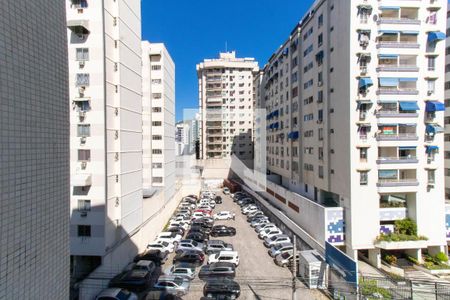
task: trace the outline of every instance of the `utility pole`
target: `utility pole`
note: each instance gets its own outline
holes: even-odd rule
[[[296,282],[297,266],[297,262],[296,258],[297,254],[297,249],[296,236],[294,233],[293,238],[293,251],[292,266],[291,271],[292,269],[292,300],[297,300],[296,289]]]

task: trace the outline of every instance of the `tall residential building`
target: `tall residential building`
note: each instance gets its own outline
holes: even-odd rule
[[[176,155],[187,155],[189,152],[192,143],[191,138],[191,129],[189,125],[190,121],[185,121],[187,122],[180,122],[176,124],[175,140],[176,144]]]
[[[0,88],[2,92],[0,110],[1,165],[0,176],[0,299],[69,299],[69,242],[68,238],[69,226],[68,214],[69,206],[69,115],[67,78],[68,74],[67,63],[65,5],[60,1],[45,2],[13,1],[2,1],[3,7],[0,13],[0,52],[2,56],[0,71]]]
[[[355,260],[359,254],[366,255],[376,265],[380,266],[380,256],[398,249],[421,260],[422,249],[433,254],[444,250],[446,239],[444,185],[444,156],[443,145],[444,107],[443,103],[445,54],[444,56],[447,1],[364,1],[318,0],[294,29],[287,40],[272,56],[264,69],[259,101],[267,110],[267,164],[272,187],[268,193],[279,204],[284,204],[289,215],[323,245],[327,241],[342,248]],[[391,234],[395,229],[394,221],[409,218],[416,222],[419,235],[426,236],[427,240],[392,243],[374,241],[382,234]],[[283,191],[292,191],[287,200],[276,193]]]
[[[141,225],[143,219],[142,206],[142,116],[141,40],[140,2],[128,0],[106,1],[66,0],[69,61],[70,113],[71,178],[70,223],[70,234],[73,277],[79,279],[100,265],[120,267],[120,264],[126,263],[137,251],[130,241],[131,233]],[[108,255],[116,251],[118,255]]]
[[[258,63],[252,58],[236,58],[235,52],[220,53],[219,59],[206,59],[197,66],[197,71],[199,91],[199,106],[201,110],[200,147],[201,158],[228,158],[233,154],[243,160],[253,159],[253,143],[252,139],[253,123],[253,76],[258,70]]]
[[[445,133],[444,137],[445,149],[445,156],[444,154],[445,162],[445,195],[446,201],[450,201],[450,35],[447,34],[446,41],[446,48],[445,53],[446,57],[445,74],[445,118],[444,122],[445,126]],[[447,13],[447,33],[450,31],[450,9]],[[449,221],[448,221],[450,226],[450,219]],[[450,208],[449,213],[450,215]]]
[[[144,172],[143,185],[146,190],[152,188],[163,189],[165,201],[172,199],[175,192],[175,65],[169,53],[163,44],[159,43],[150,43],[144,40],[142,43],[142,55],[143,95],[142,99],[143,107],[143,137],[144,149],[143,153],[144,167]]]

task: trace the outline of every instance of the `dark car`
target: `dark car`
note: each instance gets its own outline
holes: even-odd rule
[[[261,211],[257,212],[255,215],[249,216],[247,216],[247,222],[252,222],[253,220],[266,218],[267,220],[267,218],[263,212]]]
[[[205,256],[203,252],[192,250],[186,250],[188,251],[183,251],[176,254],[173,260],[173,264],[180,263],[188,263],[196,265],[200,265],[204,262]]]
[[[184,235],[185,231],[182,227],[172,226],[168,228],[164,231],[169,232],[174,232],[182,236]]]
[[[219,277],[223,277],[234,278],[235,276],[235,267],[233,263],[223,262],[215,262],[217,263],[212,263],[208,265],[202,266],[200,270],[198,275],[201,280],[206,279],[206,280]]]
[[[217,225],[212,228],[210,235],[214,237],[221,236],[234,236],[236,233],[236,229],[232,227],[223,225]]]
[[[195,195],[192,194],[185,197],[193,198],[197,200],[199,199],[199,197]]]
[[[168,291],[160,290],[154,290],[156,291],[151,291],[146,295],[144,299],[147,300],[183,300],[182,298],[176,295],[172,294],[171,295]]]
[[[192,225],[198,224],[206,228],[212,228],[214,225],[214,220],[209,218],[201,218],[194,220],[192,223]]]
[[[148,271],[144,270],[136,270],[132,270],[123,272],[114,277],[109,283],[109,287],[123,288],[132,291],[139,292],[144,290],[152,283],[153,274]]]
[[[139,254],[134,258],[134,262],[138,262],[140,260],[149,260],[155,262],[156,265],[160,265],[164,263],[168,258],[168,254],[170,254],[166,251],[154,250],[147,250],[144,252]]]
[[[231,279],[227,278],[218,278],[213,280],[209,280],[204,286],[203,291],[204,296],[214,299],[237,299],[240,295],[240,287],[238,283]]]
[[[189,232],[189,233],[196,232],[200,232],[205,234],[208,235],[210,234],[211,228],[205,227],[200,224],[193,224],[190,229]]]
[[[220,196],[216,196],[214,199],[214,200],[216,204],[222,204],[222,197]]]
[[[203,243],[209,239],[208,235],[204,233],[200,232],[190,232],[186,235],[186,239],[191,239],[197,242],[202,243]]]

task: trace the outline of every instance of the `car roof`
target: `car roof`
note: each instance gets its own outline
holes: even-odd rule
[[[209,265],[211,269],[212,268],[226,267],[230,267],[234,269],[235,269],[235,265],[233,263],[227,262],[214,262]]]
[[[139,260],[136,264],[136,266],[145,266],[149,265],[154,264],[154,262],[149,260]]]
[[[98,293],[97,297],[105,297],[107,296],[114,297],[122,290],[119,288],[110,288],[103,290],[99,295]]]
[[[226,244],[224,241],[220,240],[209,240],[208,243],[208,245],[213,245],[222,244]]]
[[[238,252],[237,251],[223,250],[225,251],[220,251],[219,254],[222,255],[238,255]]]

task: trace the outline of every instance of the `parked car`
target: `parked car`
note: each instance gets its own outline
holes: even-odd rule
[[[191,194],[185,197],[187,197],[192,198],[196,200],[198,200],[199,197],[196,195]]]
[[[209,240],[206,244],[206,246],[205,253],[209,255],[220,252],[221,251],[233,251],[234,249],[233,245],[229,243],[227,243],[221,240]]]
[[[109,283],[109,287],[121,288],[129,290],[135,292],[140,292],[146,289],[150,286],[153,274],[153,273],[143,269],[142,270],[132,269],[132,270],[123,272],[115,276]]]
[[[179,262],[192,263],[190,264],[200,265],[204,262],[205,256],[203,252],[202,251],[192,250],[186,250],[176,254],[173,260],[174,265],[175,264]]]
[[[283,233],[279,228],[278,231],[272,232],[266,234],[265,237],[261,238],[264,240],[268,238],[269,239],[273,237],[273,236],[282,235]]]
[[[193,221],[191,225],[194,226],[201,226],[205,228],[211,229],[213,227],[214,223],[208,222],[210,221],[205,219],[205,218],[201,218]]]
[[[134,262],[138,262],[140,260],[148,260],[153,261],[156,265],[160,265],[165,263],[167,261],[168,257],[168,253],[167,251],[155,250],[147,250],[142,253],[139,254],[134,258]]]
[[[250,207],[243,209],[242,212],[244,215],[247,215],[254,212],[260,211],[258,207]]]
[[[197,219],[199,219],[204,217],[208,214],[202,211],[195,211],[192,216],[191,218],[192,220],[193,221]]]
[[[152,273],[154,272],[156,268],[156,264],[152,261],[148,260],[139,260],[139,261],[130,265],[130,270],[143,270]]]
[[[284,234],[279,234],[281,235],[276,235],[269,238],[270,237],[266,237],[264,241],[264,246],[268,247],[269,248],[277,244],[286,243],[291,242],[290,237]]]
[[[188,293],[190,284],[188,280],[186,280],[182,277],[176,276],[161,276],[158,280],[158,282],[154,285],[154,289],[163,290],[169,293],[174,294],[178,296],[182,296]]]
[[[147,245],[147,249],[152,250],[157,250],[166,251],[170,253],[172,253],[174,250],[174,245],[166,241],[158,240],[155,241]]]
[[[232,227],[223,225],[217,225],[212,228],[210,235],[214,237],[221,236],[232,236],[236,235],[236,229]]]
[[[223,193],[226,195],[230,194],[230,189],[228,187],[224,187],[223,189]]]
[[[263,212],[259,209],[255,211],[247,214],[247,221],[252,218],[254,217],[258,217],[265,216],[264,212]]]
[[[170,221],[169,223],[169,227],[178,227],[184,229],[182,230],[187,230],[189,228],[189,224],[188,222],[180,221],[182,222],[178,221]]]
[[[190,232],[186,235],[186,239],[190,239],[200,243],[205,243],[209,238],[210,237],[206,234],[201,232]]]
[[[251,223],[253,220],[260,219],[266,219],[266,220],[269,218],[262,213],[259,213],[261,214],[250,216],[251,217],[247,216],[247,222]]]
[[[229,278],[219,278],[216,280],[211,280],[207,282],[204,286],[203,291],[203,295],[209,298],[218,299],[237,299],[240,295],[240,288],[239,284],[235,281]],[[221,296],[221,298],[216,298],[217,296]],[[226,298],[222,298],[225,296]]]
[[[267,218],[256,218],[251,221],[250,226],[255,228],[260,225],[267,224],[271,221]]]
[[[236,266],[240,265],[239,264],[239,256],[237,251],[221,251],[218,253],[213,254],[208,257],[208,264],[214,263],[217,262],[227,262],[232,263]]]
[[[233,263],[225,262],[215,262],[217,263],[212,263],[208,265],[202,266],[199,272],[199,278],[202,279],[206,279],[208,280],[212,278],[219,277],[225,277],[234,278],[235,276],[235,266]]]
[[[195,269],[195,265],[188,263],[180,263],[173,265],[171,268],[166,271],[165,272],[166,275],[169,275],[182,277],[188,280],[193,280],[195,277],[196,273]]]
[[[156,239],[158,240],[162,240],[167,241],[171,243],[176,247],[181,240],[182,236],[174,232],[161,232],[157,237]]]
[[[200,221],[206,225],[209,225],[207,226],[212,227],[214,225],[214,221],[213,217],[209,216],[205,216],[205,217],[199,219],[198,221]]]
[[[289,242],[290,243],[283,243],[277,244],[273,246],[268,250],[268,254],[272,257],[274,257],[281,253],[287,252],[289,251],[293,251],[293,244]]]
[[[181,240],[176,251],[177,253],[182,251],[191,250],[203,251],[203,250],[205,246],[204,244],[191,239],[187,239],[185,240]]]
[[[170,292],[163,290],[155,290],[148,292],[144,299],[145,300],[183,300],[182,298],[176,295],[170,294]]]
[[[189,229],[189,233],[198,232],[202,233],[208,236],[209,236],[209,235],[211,231],[211,229],[206,227],[204,227],[200,225],[194,225],[196,226],[191,226],[190,231]]]
[[[97,295],[95,299],[98,300],[138,300],[138,299],[137,295],[125,289],[117,288],[106,288],[108,289],[104,289],[101,293]]]
[[[259,235],[258,235],[260,239],[264,239],[266,237],[270,235],[281,234],[282,234],[282,231],[278,228],[268,228],[270,229],[266,229],[260,232]]]
[[[214,219],[217,220],[228,220],[233,219],[235,218],[235,214],[233,212],[227,211],[222,211],[213,215]]]
[[[293,258],[293,251],[289,251],[278,254],[279,255],[275,256],[274,261],[277,265],[283,267],[287,267],[289,263]],[[297,257],[296,261],[298,261],[299,255],[297,252]]]
[[[263,224],[256,227],[255,230],[258,234],[259,233],[264,230],[272,228],[276,228],[276,225],[273,223],[265,223],[267,224]]]
[[[216,196],[214,199],[216,204],[222,204],[222,197],[220,196]]]
[[[185,231],[185,229],[183,227],[179,226],[170,226],[165,230],[168,232],[174,232],[182,236],[184,235]]]

